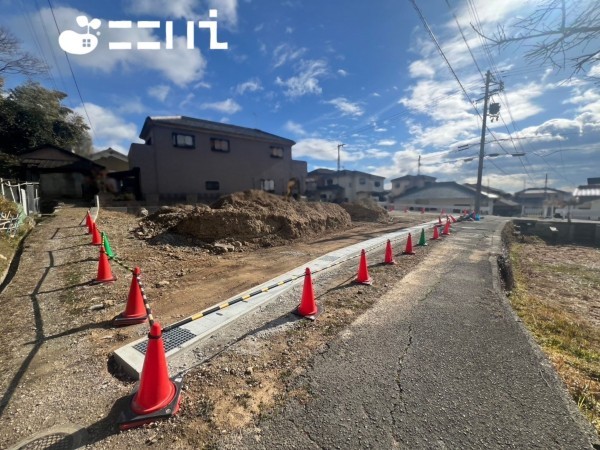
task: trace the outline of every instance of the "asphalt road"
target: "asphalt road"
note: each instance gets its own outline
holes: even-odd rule
[[[242,436],[235,448],[362,449],[422,449],[518,448],[523,449],[588,449],[596,442],[592,429],[580,414],[549,364],[524,330],[498,289],[494,255],[499,252],[501,220],[489,217],[483,221],[461,224],[458,231],[434,248],[428,258],[394,287],[314,360],[301,382],[313,396],[305,405],[293,400],[271,416],[261,420],[256,430]]]

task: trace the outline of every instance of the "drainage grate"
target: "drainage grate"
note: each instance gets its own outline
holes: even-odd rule
[[[193,333],[186,329],[180,328],[175,328],[163,333],[163,341],[165,350],[165,354],[166,353],[173,349],[178,347],[182,344],[192,339],[198,335]],[[141,353],[145,355],[147,348],[148,342],[147,340],[132,346]]]
[[[54,433],[38,438],[19,447],[19,450],[71,450],[74,446],[73,436],[66,433]]]

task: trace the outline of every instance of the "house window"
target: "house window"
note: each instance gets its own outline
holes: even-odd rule
[[[260,180],[261,184],[261,189],[267,192],[274,192],[275,190],[274,180],[266,179],[262,179]]]
[[[395,183],[395,188],[400,188],[401,184],[398,182],[399,183]]]
[[[361,185],[365,185],[366,183],[366,179],[364,178],[359,178],[359,184]]]
[[[230,151],[230,147],[229,140],[223,139],[211,138],[211,149],[212,151],[223,152],[228,152]]]
[[[283,158],[284,154],[284,151],[282,147],[278,147],[272,146],[271,149],[271,157],[276,158]]]
[[[195,148],[195,137],[192,135],[188,135],[176,133],[172,133],[172,142],[173,146],[181,148]]]
[[[328,186],[334,185],[333,184],[333,179],[327,179],[326,182]]]
[[[206,190],[211,191],[218,191],[220,188],[220,183],[217,181],[207,181],[206,180],[205,185]]]
[[[378,181],[375,181],[374,184],[375,187],[380,187],[381,185],[382,184]]]

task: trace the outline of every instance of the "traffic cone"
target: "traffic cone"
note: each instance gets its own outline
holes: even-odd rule
[[[447,221],[442,232],[443,237],[444,236],[446,236],[450,235],[450,223],[451,222]]]
[[[111,270],[109,262],[105,251],[103,246],[100,246],[100,254],[97,274],[97,278],[92,283],[97,284],[107,282],[112,282],[116,280]]]
[[[88,211],[88,219],[86,219],[86,223],[88,230],[88,234],[92,234],[93,233],[93,229],[94,221],[92,218],[90,213]]]
[[[441,225],[442,225],[442,223],[441,214],[438,218],[438,224]]]
[[[426,246],[428,245],[426,241],[425,231],[423,227],[422,229],[419,241],[417,245],[420,246]]]
[[[311,320],[315,320],[317,316],[322,312],[316,303],[313,284],[310,269],[306,267],[305,274],[304,283],[302,296],[300,305],[293,311],[294,314]]]
[[[441,211],[441,215],[445,215],[446,213],[445,214],[445,209],[442,209]]]
[[[457,221],[458,220],[454,218],[453,215],[451,215],[449,216],[452,222],[452,223],[456,223]]]
[[[118,420],[119,428],[123,430],[134,428],[157,420],[171,417],[179,411],[179,404],[183,377],[179,375],[173,378],[169,378],[161,327],[157,321],[152,326],[148,335],[148,342],[138,388],[130,397],[127,410],[121,412]]]
[[[408,236],[406,245],[405,250],[402,254],[413,255],[416,253],[413,250],[411,233],[409,233]]]
[[[141,272],[139,267],[136,267],[133,271],[133,275],[126,306],[125,311],[123,312],[113,319],[113,326],[124,326],[138,324],[144,322],[147,318],[147,313],[141,290],[139,285],[138,278]]]
[[[435,225],[433,228],[433,238],[432,236],[431,240],[439,240],[440,238],[437,225],[436,227]]]
[[[364,248],[361,252],[359,267],[356,279],[354,280],[356,283],[368,285],[372,285],[372,279],[369,275],[368,270],[365,251]]]
[[[102,245],[102,241],[101,236],[95,223],[93,223],[92,228],[92,239],[91,244],[94,245]]]
[[[86,226],[88,229],[89,231],[91,218],[90,211],[88,210],[84,219],[81,223],[81,226]]]
[[[109,241],[107,236],[105,232],[101,232],[102,240],[104,248],[108,258],[112,259],[116,256],[115,255],[112,249]]]
[[[425,210],[425,208],[421,208],[421,214],[424,214]]]
[[[396,264],[395,260],[394,259],[393,251],[391,243],[391,242],[388,238],[386,247],[385,254],[384,264]]]

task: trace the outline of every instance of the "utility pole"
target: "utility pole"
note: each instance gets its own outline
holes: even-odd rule
[[[418,160],[418,176],[420,176],[421,159],[421,155],[419,153]]]
[[[490,85],[492,82],[492,75],[489,69],[486,73],[485,85],[484,104],[482,124],[478,170],[476,189],[475,208],[474,207],[476,213],[480,213],[481,201],[481,191],[483,167],[483,159],[485,155],[485,141],[487,126],[488,105],[490,96],[495,94],[503,90],[503,83],[499,82],[499,88],[490,93]]]
[[[337,147],[337,169],[338,175],[339,177],[340,167],[340,151],[343,146],[345,146],[345,144],[338,144]]]

